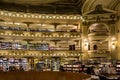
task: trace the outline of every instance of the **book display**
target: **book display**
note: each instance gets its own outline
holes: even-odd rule
[[[16,59],[18,58],[0,58],[0,70],[3,71],[17,71],[19,70],[22,71],[20,70],[24,71],[28,71],[28,63],[26,58]]]
[[[120,61],[117,61],[116,66],[116,70],[117,74],[120,74]]]
[[[7,49],[16,50],[27,50],[25,49],[34,50],[49,50],[49,44],[45,43],[41,43],[33,44],[34,43],[24,44],[16,42],[0,42],[0,49],[7,50]]]
[[[44,71],[45,66],[45,62],[43,61],[38,61],[40,62],[36,63],[36,71]]]
[[[64,64],[63,67],[65,71],[70,72],[81,72],[85,70],[85,65],[84,68],[81,62],[71,62],[73,63]]]

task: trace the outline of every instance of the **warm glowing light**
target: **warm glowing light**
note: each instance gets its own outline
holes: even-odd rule
[[[85,39],[84,42],[84,49],[87,50],[88,48],[89,43],[87,39]]]
[[[112,37],[111,40],[111,48],[114,49],[116,48],[116,44],[117,42],[115,37]]]

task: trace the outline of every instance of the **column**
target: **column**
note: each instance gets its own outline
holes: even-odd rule
[[[34,58],[28,58],[29,68],[29,70],[34,70],[35,68],[34,62]]]

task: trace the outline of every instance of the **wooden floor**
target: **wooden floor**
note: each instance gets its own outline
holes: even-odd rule
[[[48,71],[40,72],[34,71],[31,71],[27,72],[0,72],[0,80],[82,80],[88,78],[90,78],[90,75],[85,74],[81,73],[65,72],[54,72]]]

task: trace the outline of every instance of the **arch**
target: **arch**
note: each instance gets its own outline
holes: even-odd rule
[[[54,18],[59,19],[60,19],[60,16],[57,16]]]
[[[43,19],[46,19],[46,15],[41,15],[42,20]]]
[[[19,16],[20,17],[24,17],[24,14],[20,13]]]
[[[67,19],[67,16],[64,16],[61,18],[66,19]]]
[[[74,19],[74,16],[69,16],[69,19]]]
[[[97,48],[97,45],[94,45],[93,48],[93,50],[97,50],[98,46]]]
[[[13,12],[12,15],[12,17],[16,17],[17,16],[16,12]]]
[[[102,31],[103,27],[106,31],[106,32],[110,32],[110,30],[107,24],[103,23],[94,23],[90,25],[88,30],[92,30],[101,29]]]
[[[7,12],[5,12],[4,15],[7,16],[10,14]]]
[[[90,50],[90,45],[88,45],[88,50]]]
[[[91,24],[88,28],[87,35],[88,33],[88,39],[91,41],[97,41],[101,42],[102,40],[102,42],[108,40],[108,39],[111,35],[110,29],[108,24],[104,23],[100,22],[102,23],[95,23]]]

